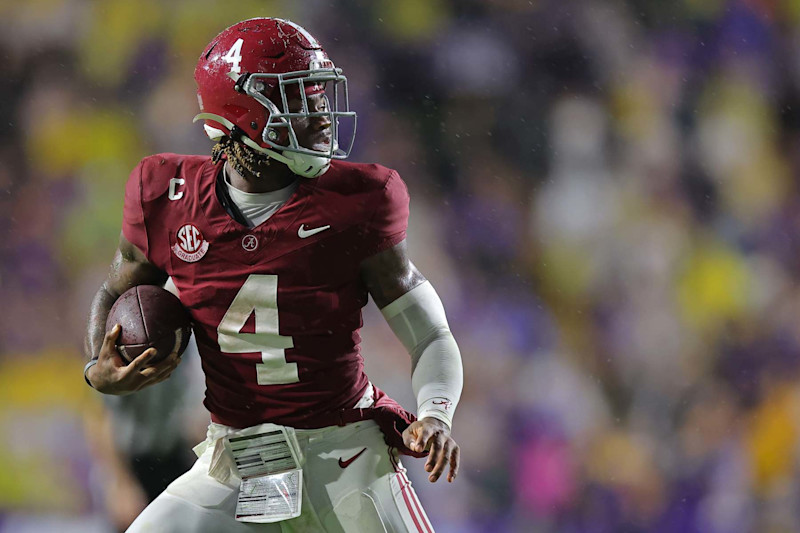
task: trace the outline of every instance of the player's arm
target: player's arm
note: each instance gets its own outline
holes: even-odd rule
[[[417,399],[418,419],[402,433],[406,444],[413,451],[431,451],[424,467],[430,473],[429,480],[435,482],[450,464],[448,481],[454,481],[458,471],[460,450],[450,434],[453,412],[462,392],[463,372],[459,349],[450,331],[441,301],[431,285],[409,259],[405,240],[393,247],[368,258],[361,263],[361,276],[376,304],[380,308],[391,328],[410,353],[412,360],[412,387]]]
[[[151,264],[140,250],[121,234],[119,247],[112,263],[106,280],[96,294],[92,302],[88,322],[85,349],[88,358],[97,362],[88,366],[84,374],[88,383],[100,392],[117,395],[130,393],[167,379],[180,361],[176,353],[151,366],[146,363],[157,352],[152,348],[147,350],[126,366],[116,349],[115,344],[122,328],[118,325],[106,334],[106,320],[112,306],[119,296],[133,286],[148,284],[163,286],[167,279],[167,274]]]

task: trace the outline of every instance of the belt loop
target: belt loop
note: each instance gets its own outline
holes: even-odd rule
[[[341,427],[346,425],[346,421],[345,423],[344,418],[345,409],[340,409],[338,412],[338,421],[337,425]]]

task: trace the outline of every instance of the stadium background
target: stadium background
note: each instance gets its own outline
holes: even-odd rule
[[[800,3],[796,0],[535,0],[286,1],[32,0],[0,3],[0,343],[0,531],[105,531],[99,478],[83,419],[100,401],[83,383],[81,345],[89,300],[103,278],[117,241],[125,178],[141,156],[161,151],[208,153],[211,145],[191,119],[196,111],[192,71],[199,52],[218,31],[240,19],[269,15],[294,19],[318,37],[350,80],[352,106],[360,113],[354,160],[377,161],[400,170],[412,193],[411,244],[414,260],[442,295],[465,362],[465,389],[453,431],[463,450],[463,472],[455,484],[425,482],[421,463],[406,462],[427,512],[440,532],[767,532],[800,531],[800,290]],[[366,312],[364,356],[373,381],[412,408],[408,358],[372,306]]]

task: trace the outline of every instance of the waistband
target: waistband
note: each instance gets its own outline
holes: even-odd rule
[[[375,390],[371,382],[368,382],[363,394],[354,407],[342,409],[335,411],[317,414],[308,417],[299,422],[290,425],[286,424],[280,424],[286,427],[290,427],[307,430],[314,429],[318,429],[330,426],[341,426],[370,418],[369,409],[375,402]],[[211,413],[210,416],[212,423],[227,427],[231,427],[218,417]]]
[[[373,418],[371,408],[375,401],[375,390],[370,381],[362,396],[353,408],[343,409],[337,411],[311,416],[300,425],[290,426],[300,435],[315,436],[324,432],[328,429],[339,427]],[[277,425],[267,422],[245,428],[235,428],[218,422],[213,415],[208,430],[206,442],[227,436],[242,436],[265,431]]]

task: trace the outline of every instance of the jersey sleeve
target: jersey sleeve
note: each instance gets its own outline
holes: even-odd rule
[[[125,197],[123,211],[122,233],[126,239],[142,251],[149,258],[149,244],[142,200],[142,174],[144,163],[143,159],[134,169],[131,173],[127,182],[125,190]]]
[[[396,171],[392,170],[383,188],[374,196],[375,209],[364,228],[362,244],[363,257],[368,257],[394,246],[405,239],[409,214],[409,197],[407,187]]]

